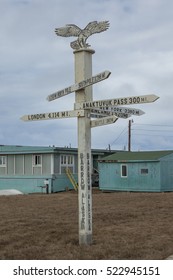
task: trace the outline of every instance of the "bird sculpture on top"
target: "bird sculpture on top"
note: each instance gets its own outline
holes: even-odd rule
[[[74,50],[78,50],[83,48],[87,48],[91,46],[85,42],[87,41],[87,40],[89,36],[93,35],[91,34],[99,33],[105,31],[109,28],[109,21],[102,21],[100,22],[95,21],[91,22],[83,29],[80,28],[74,24],[68,24],[64,27],[57,28],[55,29],[55,33],[59,36],[67,37],[74,36],[78,37],[78,39],[70,43],[70,45]]]

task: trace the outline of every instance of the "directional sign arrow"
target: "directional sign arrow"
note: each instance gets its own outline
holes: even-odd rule
[[[113,106],[126,105],[137,104],[150,103],[156,101],[159,97],[153,94],[151,95],[135,96],[127,97],[112,99],[101,100],[91,101],[79,103],[75,103],[75,109],[82,109],[104,107]]]
[[[107,116],[108,115],[97,113],[91,113],[90,116],[92,118],[102,118]]]
[[[33,121],[48,120],[55,119],[68,118],[75,117],[84,116],[84,110],[74,110],[70,111],[54,112],[46,113],[42,113],[27,115],[22,116],[21,119],[21,120],[26,121]]]
[[[98,109],[91,109],[91,116],[92,118],[92,114],[97,115],[95,116],[99,118],[99,116],[115,116],[119,118],[128,118],[132,115],[131,114],[123,113],[119,112],[119,113],[106,110]]]
[[[105,117],[97,120],[91,120],[90,122],[91,124],[91,128],[95,127],[100,126],[106,125],[114,123],[118,120],[118,118],[114,116],[107,116],[109,117]]]
[[[128,107],[112,106],[108,106],[110,107],[101,107],[97,109],[101,109],[105,111],[105,112],[109,111],[108,112],[120,113],[129,114],[133,115],[140,116],[144,114],[145,114],[145,112],[139,109]]]
[[[71,93],[92,85],[93,84],[97,83],[109,77],[111,73],[111,72],[106,70],[106,71],[100,73],[87,79],[75,84],[70,86],[66,88],[56,92],[48,96],[47,99],[48,101],[52,101],[59,98]]]

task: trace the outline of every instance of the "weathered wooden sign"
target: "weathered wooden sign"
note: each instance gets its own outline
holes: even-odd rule
[[[48,120],[57,119],[68,118],[75,117],[84,116],[84,110],[73,110],[69,111],[54,112],[46,113],[41,113],[35,114],[25,115],[21,117],[21,120],[26,121],[33,121]]]
[[[107,116],[108,115],[97,113],[90,113],[90,117],[93,118],[102,118]]]
[[[128,118],[132,115],[130,114],[125,113],[121,112],[123,113],[119,112],[119,113],[107,110],[99,109],[91,109],[91,116],[92,118],[92,114],[98,115],[98,117],[101,116],[115,116],[119,118]]]
[[[145,112],[139,109],[128,107],[112,106],[108,106],[110,107],[101,107],[97,109],[101,109],[105,111],[120,113],[129,114],[133,115],[140,116],[144,114],[145,114]]]
[[[75,109],[82,109],[93,108],[104,107],[113,106],[126,105],[137,104],[150,103],[156,101],[159,97],[153,94],[152,95],[134,96],[119,98],[113,99],[109,99],[92,101],[77,103],[75,105]]]
[[[96,120],[92,120],[90,121],[91,127],[91,128],[101,126],[115,123],[118,119],[116,116],[109,116],[107,117],[101,118]]]
[[[48,101],[52,101],[59,98],[69,94],[71,93],[79,90],[92,85],[101,81],[108,78],[110,76],[111,72],[106,70],[106,71],[100,73],[92,77],[75,84],[70,86],[66,88],[56,92],[48,96],[47,99]]]

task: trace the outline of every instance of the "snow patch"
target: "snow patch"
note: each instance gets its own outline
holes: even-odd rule
[[[15,189],[6,189],[4,190],[0,190],[0,195],[16,195],[23,194],[23,193]]]

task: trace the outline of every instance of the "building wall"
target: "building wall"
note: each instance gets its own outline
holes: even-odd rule
[[[42,165],[40,166],[34,166],[33,161],[33,155],[31,154],[19,154],[15,155],[13,154],[11,155],[6,155],[6,166],[4,167],[0,166],[0,189],[11,189],[11,188],[19,190],[25,193],[42,192],[44,191],[44,188],[42,188],[44,185],[44,181],[47,177],[50,178],[51,164],[51,154],[42,154]]]
[[[63,174],[59,175],[55,175],[53,179],[52,180],[52,185],[51,189],[53,193],[56,192],[63,191],[67,190],[74,189],[73,185],[71,183],[66,174]],[[77,175],[79,174],[73,174],[74,177],[77,183]]]
[[[7,158],[7,169],[6,174],[13,175],[14,175],[14,155],[8,155]],[[1,167],[0,169],[1,171]],[[5,174],[4,172],[3,174]]]
[[[129,191],[160,191],[160,166],[159,162],[139,162],[117,163],[110,163],[103,162],[99,163],[99,188],[102,190],[108,190]],[[126,165],[127,167],[127,177],[122,177],[121,171],[122,167],[122,165]],[[147,174],[141,174],[141,170],[145,170],[149,169]]]
[[[24,158],[25,173],[27,175],[32,174],[33,170],[32,172],[32,165],[33,155],[31,154],[27,154],[29,155],[25,155]]]
[[[171,154],[165,157],[161,158],[160,162],[161,168],[161,190],[164,191],[173,191],[173,154]]]
[[[34,165],[33,160],[33,156],[34,155],[30,154],[21,155],[23,154],[19,155],[7,155],[6,157],[7,161],[6,163],[6,167],[0,167],[0,175],[34,175],[51,174],[51,154],[43,154],[41,155],[42,159],[42,163],[41,166],[38,166]]]
[[[78,172],[78,160],[77,149],[69,148],[43,147],[17,146],[10,146],[0,145],[0,189],[9,189],[13,188],[21,191],[25,193],[42,192],[46,190],[43,188],[45,179],[49,179],[49,192],[55,192],[62,191],[66,189],[74,189],[69,179],[65,173],[65,166],[66,165],[62,166],[61,161],[61,155],[73,156],[73,166],[70,166],[70,170],[71,170],[77,182]],[[42,157],[41,164],[35,164],[34,155],[36,156],[41,155]],[[104,151],[98,150],[100,151],[94,151],[95,158],[96,160],[99,156],[100,153],[104,157]],[[6,157],[6,164],[2,164],[2,157]],[[92,164],[91,169],[95,167],[96,161],[93,166],[93,155],[92,158]]]
[[[13,188],[26,193],[41,192],[39,193],[45,192],[44,183],[45,179],[49,179],[49,192],[54,192],[63,191],[67,189],[74,189],[70,181],[65,173],[60,174],[62,170],[61,165],[61,154],[55,154],[51,153],[47,154],[35,153],[33,154],[16,154],[6,155],[6,166],[0,166],[0,189],[9,189]],[[34,165],[34,155],[41,155],[41,165]],[[73,171],[76,172],[77,168],[77,155],[73,155],[74,157],[74,164]],[[73,175],[77,180],[77,174]]]
[[[45,179],[48,179],[49,183],[49,193],[63,191],[67,190],[74,189],[74,188],[69,180],[65,174],[61,175],[59,175],[55,177],[50,177],[42,175],[42,176],[14,176],[8,176],[10,177],[2,176],[0,178],[0,190],[5,189],[15,189],[27,194],[28,193],[44,193],[46,192],[45,183],[44,184]],[[74,177],[77,179],[76,174]]]
[[[40,193],[45,192],[45,188],[41,188],[44,186],[44,180],[47,179],[43,176],[41,177],[35,176],[26,176],[22,175],[24,176],[7,176],[9,177],[3,176],[0,177],[0,189],[15,189],[20,191],[24,193]]]
[[[18,174],[21,175],[25,174],[24,171],[25,173],[24,162],[24,155],[15,155],[14,158],[14,174]]]
[[[74,174],[78,173],[78,155],[75,155],[74,158],[74,165],[75,163],[74,170]]]
[[[54,174],[52,182],[52,192],[64,191],[65,190],[70,189],[74,189],[73,185],[72,184],[67,176],[65,172],[66,166],[61,159],[61,156],[66,158],[66,161],[67,165],[70,169],[77,183],[77,181],[78,173],[77,175],[78,169],[78,163],[77,165],[78,158],[77,154],[65,153],[62,152],[62,154],[55,154],[54,157]],[[68,156],[71,157],[72,155],[73,159],[73,164],[68,166]]]

